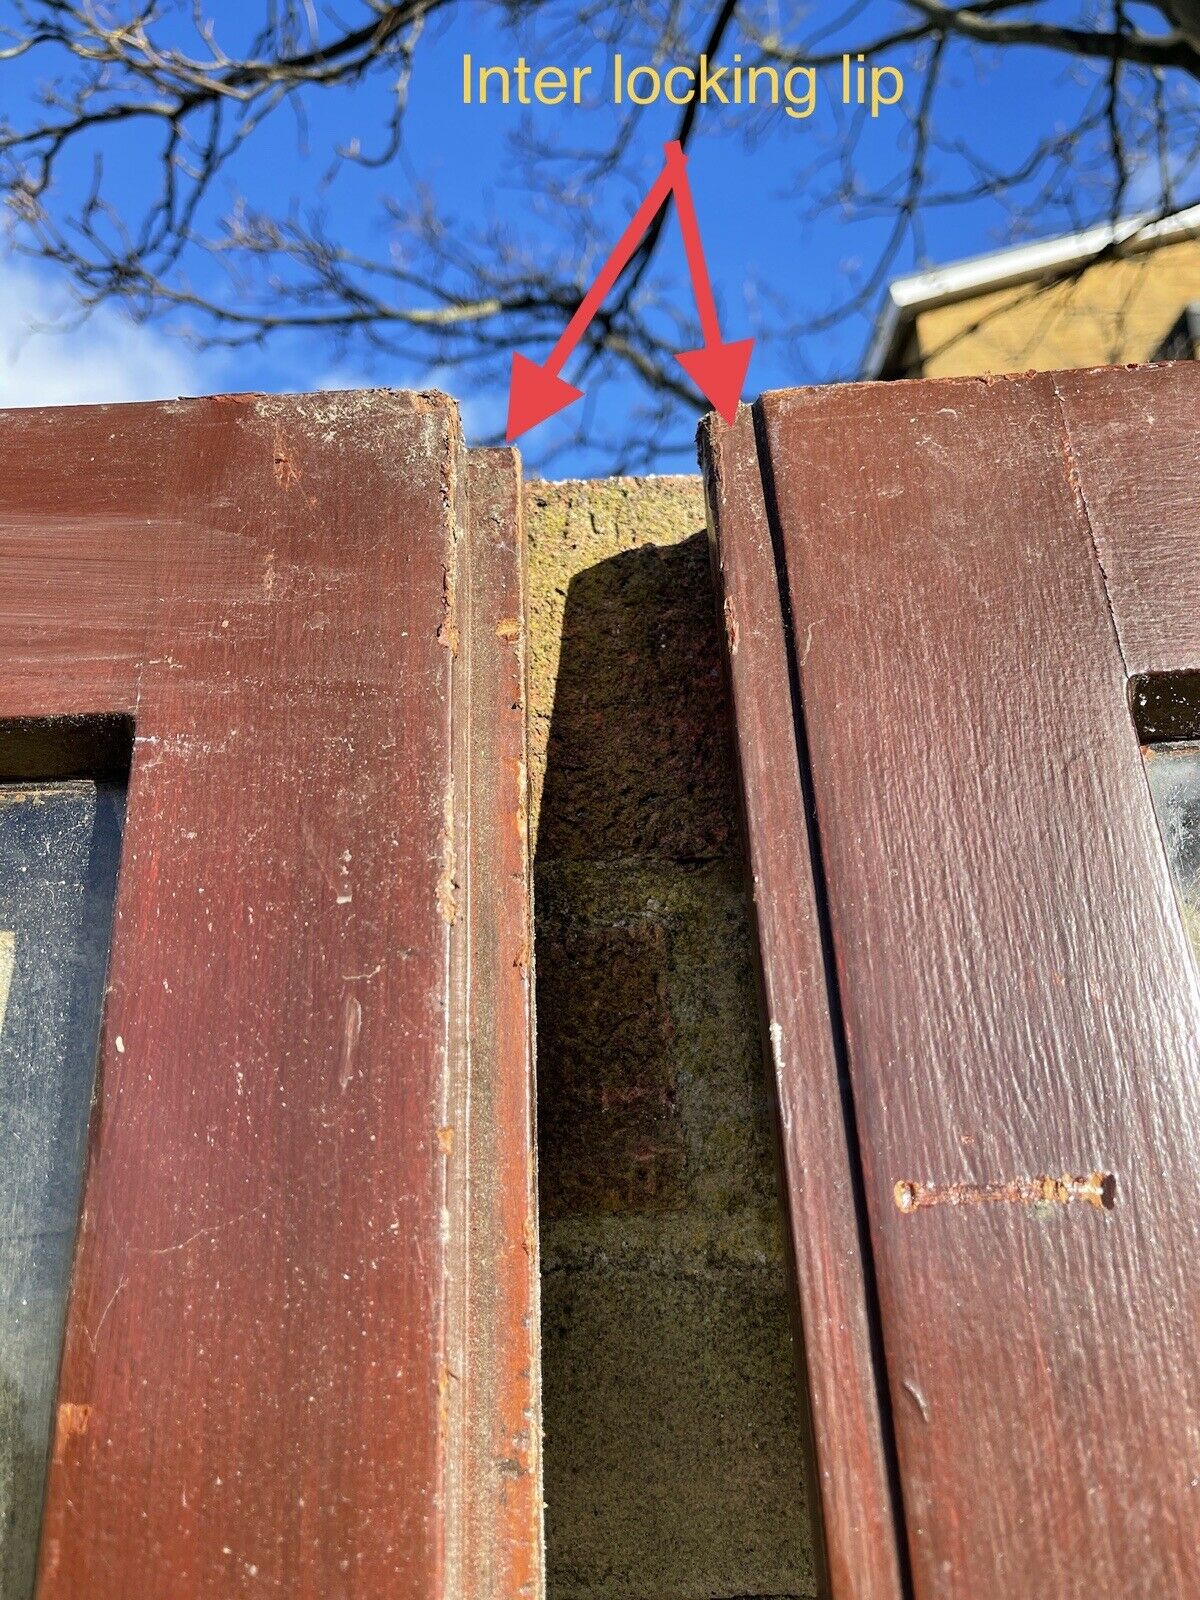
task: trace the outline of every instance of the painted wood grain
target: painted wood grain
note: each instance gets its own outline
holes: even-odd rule
[[[1096,474],[1077,480],[1078,429],[1066,426],[1061,379],[1038,377],[790,391],[760,402],[774,511],[782,545],[873,1245],[915,1595],[943,1600],[1180,1596],[1200,1590],[1195,1471],[1200,1457],[1200,1372],[1193,1349],[1200,1304],[1194,1268],[1200,1231],[1200,992],[1150,803],[1094,524]],[[1181,496],[1171,453],[1196,417],[1192,376],[1155,390],[1165,478]],[[1173,635],[1194,667],[1185,617]],[[1133,420],[1142,379],[1130,378],[1127,403]],[[1155,432],[1139,445],[1154,472]],[[916,1193],[954,1203],[905,1204]]]
[[[471,1092],[472,703],[469,493],[456,411],[443,397],[380,393],[208,401],[5,416],[0,499],[0,716],[133,711],[137,729],[100,1066],[41,1551],[39,1597],[440,1597],[457,1569],[465,1519],[464,1284],[470,1278],[454,1138]],[[510,1008],[489,1059],[528,1073],[528,1025]],[[524,896],[517,866],[493,910],[497,928]]]
[[[470,859],[469,1101],[465,1109],[465,1166],[457,1184],[466,1211],[468,1275],[464,1358],[465,1420],[462,1568],[451,1592],[468,1600],[533,1600],[541,1592],[543,1563],[537,1192],[533,1086],[532,947],[526,748],[525,553],[519,456],[507,449],[469,452],[470,574],[464,601],[471,611],[470,824],[465,843]]]
[[[1153,367],[1056,374],[1055,385],[1065,429],[1064,443],[1101,564],[1128,672],[1135,674],[1194,671],[1200,663],[1200,435],[1200,363],[1186,362]]]

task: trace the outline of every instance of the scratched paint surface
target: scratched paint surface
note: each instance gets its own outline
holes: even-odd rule
[[[15,958],[15,934],[11,931],[0,931],[0,1035],[3,1032]]]
[[[1200,742],[1183,742],[1152,746],[1146,749],[1146,767],[1152,797],[1184,920],[1193,948],[1200,960]]]
[[[120,823],[120,795],[112,789],[87,782],[0,786],[0,1600],[26,1600],[31,1592],[47,1449],[76,1219],[108,945]]]

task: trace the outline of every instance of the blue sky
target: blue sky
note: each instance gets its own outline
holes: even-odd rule
[[[611,50],[604,44],[583,58],[512,32],[498,7],[482,4],[429,27],[416,56],[402,158],[379,170],[344,167],[334,185],[320,187],[331,143],[356,136],[368,141],[387,113],[387,83],[308,96],[307,156],[286,109],[264,126],[218,196],[224,204],[239,190],[254,204],[294,197],[306,209],[320,206],[335,237],[354,248],[386,253],[390,242],[380,206],[412,199],[414,180],[432,189],[455,228],[494,224],[535,250],[563,240],[531,196],[515,186],[508,140],[533,115],[540,135],[569,147],[601,140],[615,113],[607,104],[530,110],[461,104],[462,55],[468,49],[477,63],[511,64],[522,50],[536,63],[593,64],[593,80],[607,88]],[[855,375],[871,323],[861,314],[803,341],[783,336],[789,320],[833,305],[854,272],[872,259],[888,223],[852,221],[834,207],[809,216],[814,191],[801,174],[842,135],[835,106],[837,75],[823,78],[821,106],[807,122],[703,110],[692,147],[690,173],[726,337],[759,336],[746,391]],[[371,383],[448,386],[462,402],[469,436],[479,441],[502,426],[505,400],[502,386],[376,355],[360,343],[337,349],[319,336],[286,336],[262,349],[199,351],[169,322],[135,327],[113,306],[66,333],[29,332],[29,323],[50,321],[66,304],[63,282],[44,264],[11,258],[0,266],[0,403],[11,404],[124,399],[254,388],[277,390]],[[942,132],[982,139],[998,163],[1017,160],[1036,134],[1071,125],[1095,77],[1061,58],[1022,50],[1000,58],[962,51],[942,92]],[[935,212],[928,220],[923,263],[906,246],[896,270],[986,251],[1011,240],[1011,217],[987,201]],[[637,134],[638,179],[591,196],[601,232],[614,240],[659,166],[662,141],[673,134],[675,110],[655,107],[644,112]],[[141,133],[134,131],[109,144],[110,199],[133,207],[154,175]],[[879,181],[895,161],[901,114],[884,112],[861,146],[859,169],[866,182]],[[0,86],[9,116],[18,115],[32,84],[46,76],[47,56],[0,65]],[[661,251],[668,291],[688,303],[679,235],[672,222]],[[598,419],[619,418],[634,401],[633,386],[614,382],[594,402]],[[64,172],[63,208],[88,178],[91,158],[82,153]],[[1068,225],[1065,212],[1032,209],[1024,232],[1053,233]],[[234,0],[212,0],[208,8],[232,35],[246,9]],[[554,476],[596,470],[597,463],[577,451],[553,459]],[[655,463],[667,471],[691,468],[686,438]],[[535,468],[540,446],[555,437],[553,423],[525,443]],[[200,259],[191,268],[199,282],[213,269]],[[627,61],[646,59],[634,46]]]

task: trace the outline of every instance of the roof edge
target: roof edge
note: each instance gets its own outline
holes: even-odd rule
[[[998,289],[1024,282],[1045,273],[1074,266],[1114,245],[1134,251],[1185,237],[1200,237],[1200,203],[1165,219],[1141,214],[1071,234],[1006,248],[895,279],[887,289],[861,369],[862,379],[880,379],[894,356],[900,341],[919,312],[964,299],[983,289]]]

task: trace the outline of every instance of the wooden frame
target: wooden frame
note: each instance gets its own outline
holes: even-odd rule
[[[777,1062],[832,1593],[843,1595],[1079,1600],[1099,1594],[1182,1598],[1200,1590],[1194,1483],[1200,1452],[1200,1298],[1193,1264],[1200,1241],[1200,987],[1157,831],[1129,699],[1133,679],[1200,668],[1200,553],[1196,443],[1200,370],[1178,368],[838,388],[767,395],[730,435],[710,431],[705,446],[744,779],[769,1020],[786,1040],[778,996],[809,1017],[832,1016]],[[846,1509],[857,1481],[879,1516],[894,1450],[897,1575],[880,1559],[855,1581],[858,1531]],[[810,784],[807,808],[780,767],[785,677],[791,682],[795,764]],[[851,1213],[857,1181],[865,1201],[865,1250],[838,1247],[827,1209]],[[807,847],[825,928],[819,953],[794,888]],[[743,603],[752,564],[764,603],[761,641]],[[863,1317],[882,1337],[883,1367],[871,1367]],[[829,1108],[848,1089],[844,1140]],[[770,524],[771,568],[756,520]]]
[[[0,485],[0,720],[132,716],[135,737],[106,1010],[38,1572],[40,1600],[286,1594],[296,1598],[529,1594],[540,1573],[535,1215],[531,1105],[519,482],[512,453],[468,454],[446,398],[374,392],[4,414]]]

